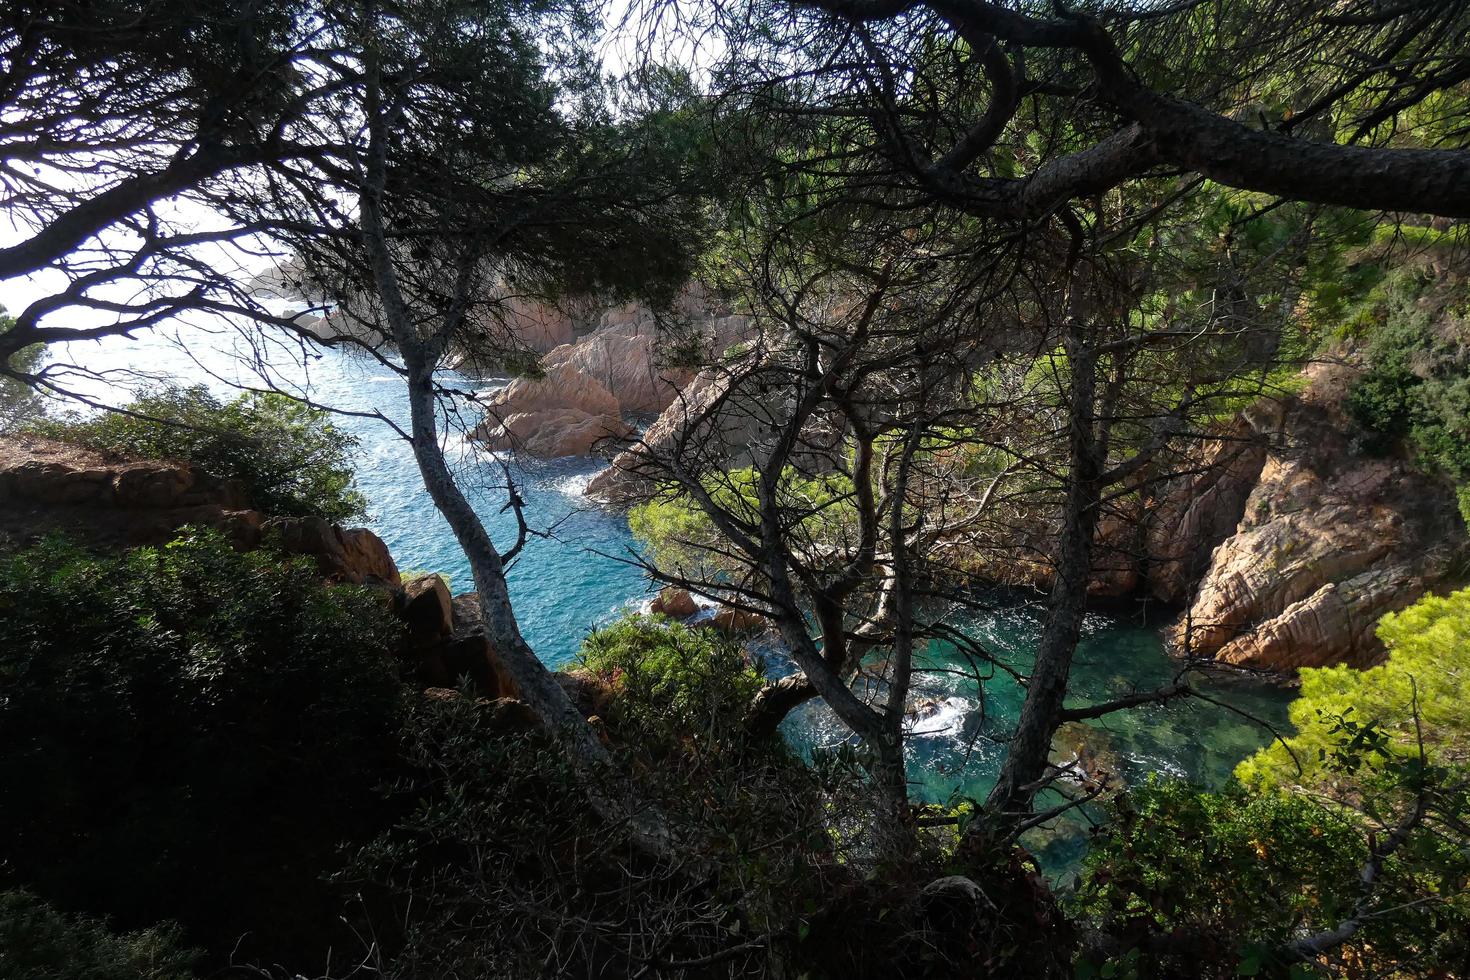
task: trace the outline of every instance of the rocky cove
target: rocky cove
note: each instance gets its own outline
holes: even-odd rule
[[[1339,406],[1343,373],[1317,371],[1301,396],[1239,417],[1218,442],[1202,448],[1211,465],[1116,509],[1100,528],[1092,591],[1099,609],[1087,618],[1074,688],[1082,699],[1120,697],[1169,682],[1183,650],[1271,673],[1278,679],[1228,675],[1205,682],[1221,703],[1169,703],[1138,709],[1105,723],[1068,725],[1054,750],[1132,780],[1160,771],[1215,783],[1271,735],[1246,715],[1280,727],[1291,692],[1280,684],[1297,667],[1333,663],[1370,664],[1380,655],[1370,629],[1378,616],[1450,583],[1466,543],[1451,493],[1404,464],[1355,454]],[[552,534],[531,542],[509,574],[525,636],[549,666],[567,666],[585,632],[653,599],[650,584],[628,559],[638,546],[619,507],[640,492],[636,456],[615,450],[639,425],[649,446],[670,438],[719,388],[718,377],[658,365],[653,317],[634,307],[579,321],[536,310],[536,344],[544,350],[540,375],[509,380],[453,374],[442,379],[487,407],[486,418],[463,433],[509,459],[532,521]],[[441,688],[468,672],[490,697],[507,696],[462,596],[470,576],[453,537],[422,491],[413,461],[392,430],[368,418],[343,417],[361,443],[358,480],[371,502],[371,529],[273,522],[227,488],[186,467],[107,467],[97,461],[50,455],[45,447],[9,448],[1,481],[25,527],[86,525],[139,544],[187,522],[220,526],[247,547],[271,528],[341,581],[382,581],[417,625],[416,668],[421,684]],[[916,797],[933,801],[984,794],[1002,750],[993,739],[1012,724],[1024,691],[1006,678],[990,678],[981,698],[957,651],[937,643],[925,654],[933,674],[915,688],[908,750]],[[403,420],[395,375],[371,361],[331,352],[302,365],[282,364],[281,375],[323,404]],[[1022,666],[1038,636],[1044,570],[1003,556],[989,568],[999,589],[989,610],[961,625]],[[93,368],[162,370],[178,381],[231,379],[240,366],[223,334],[203,342],[95,345],[80,353]],[[493,534],[513,532],[503,512],[504,478],[464,442],[455,457]],[[850,736],[818,701],[787,720],[788,737],[801,746],[832,744]],[[742,321],[722,314],[695,321],[707,340],[723,347],[741,340]],[[793,669],[777,642],[756,627],[745,638],[774,675]],[[440,572],[448,579],[412,577],[405,589],[399,569]],[[1058,844],[1063,855],[1075,853],[1076,841]]]

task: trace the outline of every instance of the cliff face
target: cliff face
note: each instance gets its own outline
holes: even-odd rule
[[[1377,618],[1464,579],[1470,566],[1470,542],[1451,487],[1405,460],[1373,458],[1360,451],[1341,405],[1354,372],[1320,364],[1309,371],[1309,385],[1301,395],[1249,411],[1173,467],[1181,474],[1111,504],[1098,529],[1090,591],[1098,599],[1150,598],[1184,610],[1168,639],[1179,653],[1281,672],[1327,664],[1371,665],[1384,654],[1374,634]],[[718,418],[703,420],[701,432],[687,433],[688,421],[722,395],[718,377],[700,375],[642,437],[650,451],[665,450],[681,437],[729,447],[731,465],[741,465],[742,434],[723,432]],[[1015,522],[1010,537],[982,559],[982,574],[996,581],[1047,588],[1051,566],[1030,556],[1047,552],[1056,532],[1043,515]],[[603,501],[629,503],[648,491],[637,452],[627,451],[588,485],[587,494]]]
[[[482,697],[513,697],[515,692],[480,621],[478,598],[472,593],[453,598],[437,574],[404,581],[384,542],[368,528],[342,528],[322,519],[270,517],[252,508],[244,487],[236,481],[219,479],[188,463],[173,461],[117,461],[77,447],[31,437],[0,437],[0,548],[19,548],[51,533],[63,533],[86,547],[105,549],[159,545],[173,539],[184,525],[214,527],[238,550],[257,549],[267,537],[284,551],[313,558],[325,580],[379,588],[405,626],[398,654],[406,673],[431,688],[456,688],[461,677],[470,677]]]
[[[1407,606],[1429,591],[1450,587],[1464,572],[1470,546],[1451,488],[1403,460],[1370,458],[1357,451],[1339,404],[1350,377],[1343,370],[1314,367],[1311,388],[1265,423],[1272,429],[1260,471],[1249,486],[1237,526],[1214,548],[1186,610],[1170,634],[1175,649],[1241,666],[1291,671],[1301,667],[1343,663],[1368,667],[1384,654],[1373,632],[1379,616]]]

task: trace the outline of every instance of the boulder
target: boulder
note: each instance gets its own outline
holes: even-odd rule
[[[633,427],[614,414],[590,414],[574,408],[544,410],[501,417],[497,425],[488,420],[476,430],[476,436],[492,451],[515,451],[545,459],[589,455],[602,443],[624,439],[633,433]]]
[[[313,557],[324,577],[335,582],[355,584],[375,584],[397,588],[401,583],[399,572],[386,545],[376,534],[366,529],[345,529],[320,518],[274,518],[264,524],[264,533],[274,536],[284,550]]]
[[[650,606],[650,612],[656,614],[679,620],[689,619],[698,613],[699,608],[693,597],[687,590],[670,586],[661,590]]]
[[[620,411],[625,414],[657,414],[672,403],[679,391],[692,379],[694,372],[686,368],[671,368],[658,365],[658,327],[651,318],[628,323],[612,322],[573,344],[564,345],[549,352],[543,359],[543,364],[550,370],[571,368],[596,381],[616,398]]]
[[[453,597],[451,605],[452,611],[452,623],[455,630],[480,626],[483,621],[483,614],[480,606],[478,592],[466,592]]]
[[[430,643],[449,636],[454,630],[452,601],[445,580],[437,574],[428,574],[409,580],[403,584],[398,605],[398,614],[405,623],[413,640],[418,643]]]
[[[616,396],[598,380],[570,364],[561,364],[547,369],[541,378],[518,378],[493,396],[488,403],[490,417],[487,422],[517,414],[533,414],[569,409],[574,409],[588,415],[619,415],[620,404]]]
[[[615,698],[615,694],[605,681],[588,671],[578,670],[555,672],[554,678],[580,713],[586,717],[600,716],[605,717]]]
[[[720,609],[714,616],[700,624],[729,633],[746,632],[764,627],[767,623],[766,618],[758,613],[749,610],[726,606]]]

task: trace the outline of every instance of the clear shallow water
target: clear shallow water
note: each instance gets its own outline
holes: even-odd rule
[[[600,462],[570,460],[510,462],[533,528],[551,531],[551,538],[530,540],[509,574],[512,596],[526,639],[549,666],[569,662],[588,631],[646,600],[652,590],[639,569],[616,558],[637,548],[622,514],[590,504],[580,493]],[[934,644],[924,654],[931,671],[915,677],[916,714],[908,748],[915,797],[941,803],[958,794],[983,799],[1004,750],[996,740],[1018,717],[1023,691],[1003,672],[977,686],[970,665],[950,645]],[[1224,707],[1193,700],[1130,710],[1062,732],[1069,755],[1081,748],[1131,782],[1159,771],[1217,785],[1227,777],[1234,764],[1269,740],[1266,730]],[[358,482],[370,502],[370,526],[383,537],[401,568],[444,572],[456,592],[473,588],[466,559],[420,483],[412,452],[394,429],[375,419],[341,415],[337,423],[359,439]],[[92,369],[116,372],[113,385],[87,381],[85,390],[112,403],[127,401],[131,370],[163,375],[181,384],[203,383],[229,396],[231,381],[260,382],[241,366],[230,333],[188,332],[188,350],[161,337],[75,346],[68,356]],[[1156,627],[1096,613],[1088,617],[1076,662],[1071,704],[1088,704],[1172,682],[1178,666],[1166,656]],[[269,357],[275,378],[323,404],[353,412],[377,412],[406,428],[408,413],[401,381],[389,368],[358,357],[329,353],[297,364],[285,348]],[[1023,667],[1040,632],[1041,613],[1035,601],[997,595],[993,609],[953,622],[1005,661]],[[497,541],[508,545],[515,535],[514,516],[499,512],[507,497],[500,468],[467,452],[462,435],[450,434],[445,447],[465,489]],[[1291,692],[1264,684],[1226,678],[1202,683],[1209,694],[1280,727]],[[788,719],[787,733],[799,746],[835,745],[848,735],[824,704],[812,702]],[[465,391],[487,390],[501,384],[444,373],[441,383]],[[1079,847],[1074,834],[1056,839],[1057,859],[1067,862]],[[778,649],[761,649],[775,674],[793,669]]]

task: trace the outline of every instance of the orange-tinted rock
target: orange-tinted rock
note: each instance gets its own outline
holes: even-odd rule
[[[452,599],[443,578],[436,574],[428,574],[403,582],[398,614],[405,623],[413,640],[417,643],[429,643],[449,636],[453,631]]]
[[[21,546],[51,532],[63,532],[92,547],[134,547],[167,543],[186,525],[215,528],[240,550],[258,548],[269,532],[286,551],[314,557],[324,576],[334,581],[398,586],[399,574],[385,543],[368,529],[343,529],[318,518],[269,518],[253,509],[241,482],[218,478],[189,463],[173,461],[117,461],[80,448],[44,439],[21,436],[0,439],[0,545]]]
[[[499,417],[497,425],[489,420],[476,430],[476,436],[491,451],[511,450],[546,459],[591,455],[597,447],[626,438],[634,429],[615,414],[590,414],[575,408],[559,408]]]
[[[475,592],[466,592],[452,597],[452,619],[453,627],[456,631],[465,628],[471,628],[481,625],[483,621],[483,615],[479,601],[479,594]]]
[[[374,533],[366,529],[345,529],[320,518],[274,518],[266,522],[264,530],[267,535],[273,536],[284,550],[314,558],[323,576],[335,582],[355,584],[375,584],[398,586],[401,580],[396,566],[384,542]]]
[[[724,607],[706,622],[710,627],[731,633],[748,631],[764,627],[767,623],[767,619],[759,614],[748,610],[731,607]]]
[[[681,620],[690,618],[698,612],[698,606],[692,596],[687,590],[673,587],[665,587],[658,594],[650,606],[650,612]]]
[[[1314,385],[1300,401],[1290,404],[1279,421],[1280,435],[1266,457],[1235,532],[1216,548],[1188,610],[1170,633],[1175,650],[1236,665],[1283,671],[1334,664],[1370,666],[1385,653],[1374,632],[1382,614],[1408,606],[1430,590],[1446,586],[1470,549],[1451,487],[1399,460],[1365,457],[1350,444],[1351,425],[1341,414],[1338,392],[1330,396]]]

